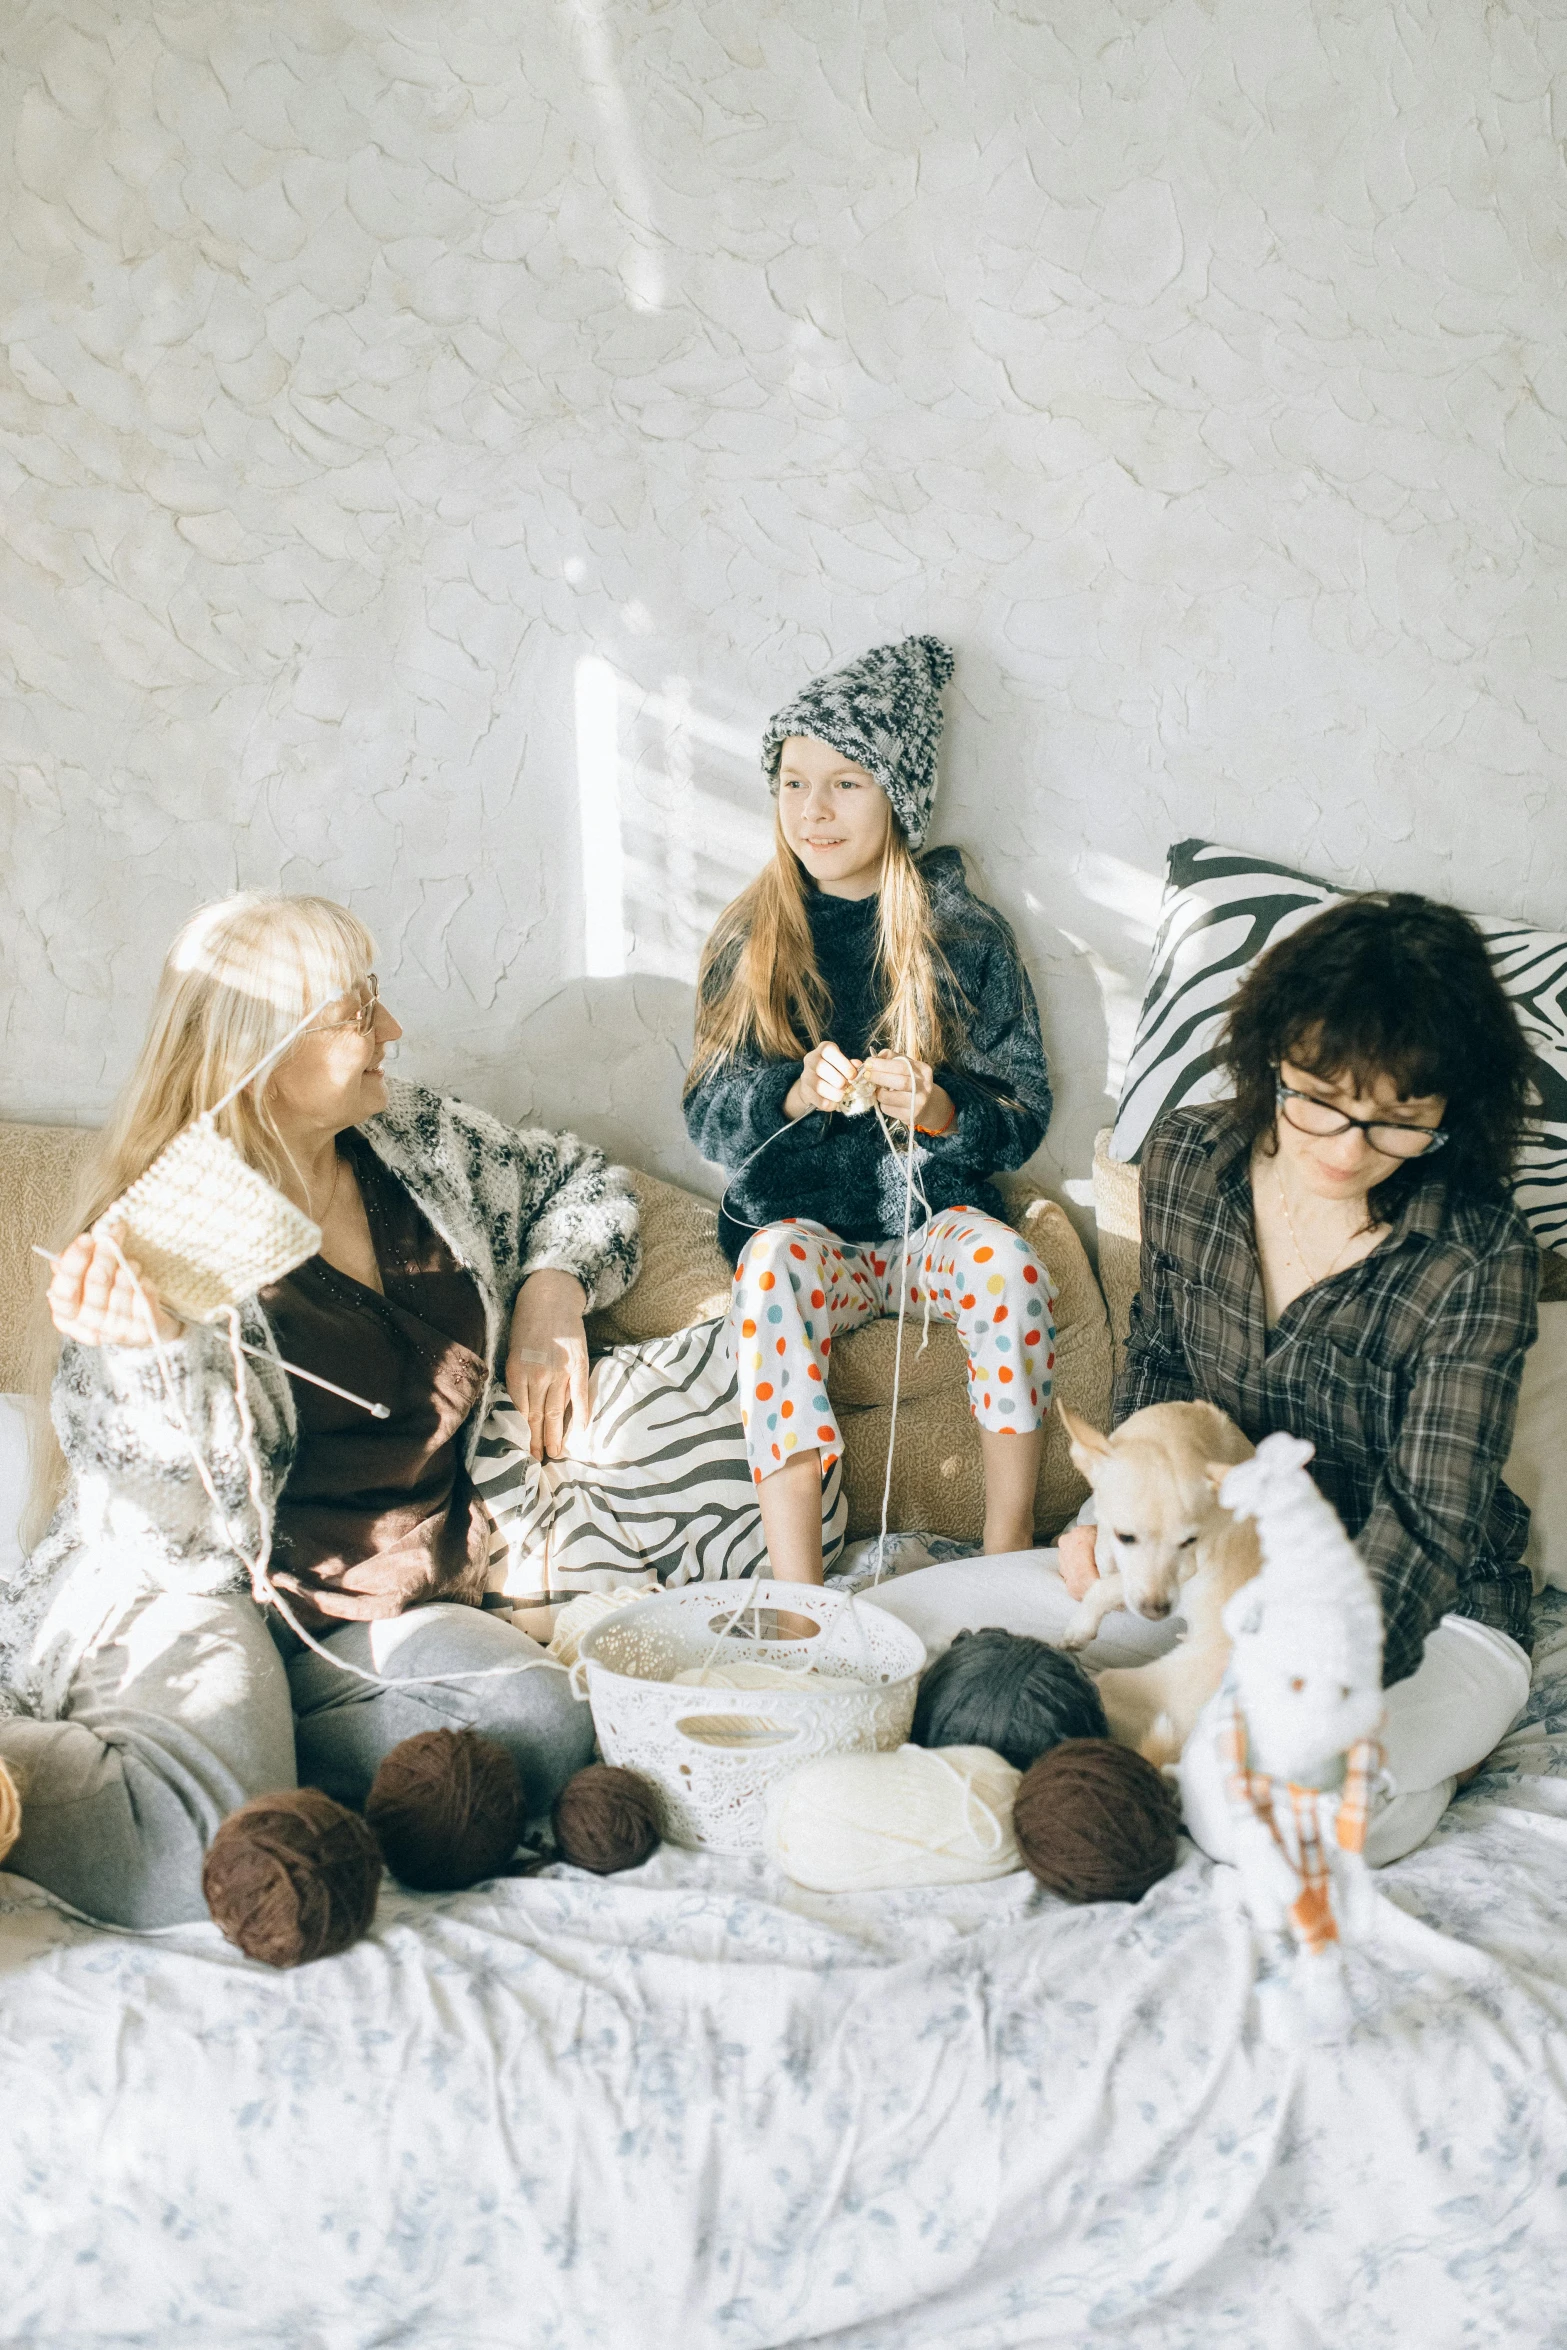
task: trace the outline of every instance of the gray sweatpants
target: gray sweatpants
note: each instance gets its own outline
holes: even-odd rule
[[[296,1654],[287,1666],[260,1610],[247,1598],[159,1594],[138,1603],[76,1673],[60,1720],[0,1719],[0,1754],[22,1791],[23,1833],[4,1864],[102,1922],[145,1930],[206,1917],[200,1874],[206,1847],[220,1822],[249,1797],[306,1782],[358,1808],[386,1751],[419,1729],[471,1726],[507,1745],[518,1765],[530,1814],[546,1810],[567,1778],[593,1756],[592,1717],[558,1670],[538,1666],[539,1647],[513,1627],[466,1606],[435,1605],[385,1623],[347,1626],[324,1644],[394,1684],[379,1688],[340,1672],[285,1635]],[[478,1678],[408,1686],[409,1675],[477,1674]]]

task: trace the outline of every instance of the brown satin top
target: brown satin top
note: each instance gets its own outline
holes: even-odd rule
[[[297,1454],[278,1506],[272,1571],[307,1627],[315,1631],[341,1620],[389,1617],[437,1600],[483,1604],[489,1524],[464,1468],[462,1430],[488,1389],[485,1311],[480,1291],[407,1191],[356,1133],[339,1141],[361,1188],[384,1296],[316,1257],[259,1293],[283,1357],[391,1408],[384,1422],[302,1380],[291,1380],[297,1419]]]

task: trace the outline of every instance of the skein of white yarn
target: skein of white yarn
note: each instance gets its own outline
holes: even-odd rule
[[[994,1752],[980,1747],[925,1748],[907,1744],[895,1752],[830,1756],[806,1764],[774,1786],[768,1800],[764,1849],[794,1882],[817,1892],[849,1892],[977,1882],[1008,1874],[1023,1865],[1013,1836],[1012,1811],[1021,1774]]]
[[[577,1662],[580,1640],[608,1615],[647,1595],[645,1587],[639,1584],[604,1592],[589,1591],[580,1594],[563,1606],[555,1619],[547,1653],[558,1662],[570,1667]]]
[[[22,1819],[21,1801],[16,1785],[4,1763],[0,1761],[0,1865],[15,1844],[20,1834]]]

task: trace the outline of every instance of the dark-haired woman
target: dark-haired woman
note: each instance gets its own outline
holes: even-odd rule
[[[1313,1441],[1313,1474],[1355,1539],[1380,1594],[1385,1623],[1386,1745],[1395,1793],[1373,1821],[1367,1856],[1381,1864],[1427,1836],[1465,1774],[1503,1737],[1528,1697],[1531,1584],[1524,1558],[1529,1512],[1500,1478],[1511,1444],[1523,1358],[1535,1337],[1539,1252],[1507,1188],[1528,1101],[1527,1048],[1476,930],[1458,911],[1409,894],[1353,899],[1321,914],[1262,956],[1237,995],[1223,1045],[1235,1099],[1166,1116],[1152,1136],[1141,1171],[1142,1273],[1114,1409],[1117,1422],[1153,1402],[1205,1399],[1226,1410],[1254,1442],[1281,1428]],[[1225,1858],[1230,1836],[1213,1741],[1200,1723],[1181,1763],[1187,1826],[1207,1851]],[[1076,1592],[1094,1580],[1093,1528],[1082,1525],[1062,1539],[1063,1576]]]

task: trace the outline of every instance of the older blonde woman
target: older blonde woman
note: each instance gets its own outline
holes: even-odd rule
[[[589,1411],[584,1312],[619,1295],[637,1272],[636,1206],[624,1177],[573,1136],[511,1129],[481,1112],[383,1074],[384,1051],[402,1032],[377,992],[371,939],[354,915],[321,899],[245,895],[198,913],[170,950],[141,1058],[102,1142],[48,1301],[62,1343],[51,1394],[61,1496],[44,1540],[0,1594],[0,1756],[24,1789],[23,1830],[8,1864],[98,1918],[149,1927],[204,1915],[199,1872],[210,1833],[249,1795],[292,1785],[299,1775],[351,1803],[362,1801],[381,1755],[416,1729],[469,1724],[509,1745],[537,1808],[592,1754],[590,1715],[526,1635],[482,1609],[490,1528],[470,1476],[493,1373],[503,1377],[540,1453],[559,1451],[567,1408]],[[227,1333],[178,1323],[93,1226],[176,1133],[261,1065],[217,1123],[241,1154],[309,1214],[322,1231],[320,1254],[242,1306],[245,1380],[264,1505],[275,1522],[272,1575],[323,1657],[251,1598],[242,1555],[260,1540]],[[287,1364],[385,1404],[381,1419],[285,1368]],[[210,1498],[191,1454],[193,1437],[218,1498]]]

